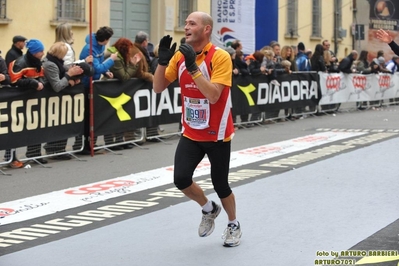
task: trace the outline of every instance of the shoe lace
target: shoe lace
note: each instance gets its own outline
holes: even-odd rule
[[[233,229],[232,227],[228,226],[224,231],[222,235],[222,239],[224,240],[228,238],[234,238],[233,234],[232,234],[234,230]]]

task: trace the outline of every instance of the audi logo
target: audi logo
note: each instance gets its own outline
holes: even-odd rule
[[[354,89],[359,89],[364,90],[366,87],[367,81],[367,77],[365,76],[359,76],[361,75],[357,76],[358,75],[354,76],[353,77],[352,82],[354,87],[356,88]]]
[[[378,81],[380,88],[384,88],[388,89],[390,85],[391,81],[391,79],[390,75],[380,75]]]
[[[326,85],[327,89],[331,90],[335,90],[338,91],[340,87],[341,79],[341,77],[339,76],[328,76],[326,81]]]

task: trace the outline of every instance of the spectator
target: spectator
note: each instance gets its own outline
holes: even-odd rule
[[[80,79],[73,79],[83,73],[83,69],[78,66],[73,66],[69,67],[68,71],[65,70],[64,63],[63,59],[68,52],[68,47],[66,43],[62,42],[55,42],[50,48],[46,56],[43,60],[43,66],[45,81],[45,83],[49,83],[51,87],[55,92],[59,92],[65,88],[74,86],[80,83]],[[67,139],[58,141],[48,142],[44,147],[47,154],[51,154],[62,153],[66,151]],[[72,157],[68,154],[63,154],[52,157],[53,159],[60,160],[68,160]]]
[[[274,60],[274,77],[276,77],[278,72],[283,71],[284,71],[281,65],[282,58],[280,55],[281,49],[280,44],[276,41],[271,41],[270,43],[270,47],[272,48],[274,55],[273,62]],[[265,111],[265,116],[266,120],[268,120],[278,118],[280,110],[271,110],[266,112]],[[280,84],[276,79],[272,78],[271,79],[271,84],[273,84],[276,86],[280,86]]]
[[[265,73],[266,68],[262,66],[263,59],[265,54],[260,51],[255,51],[255,53],[253,53],[253,59],[250,60],[250,63],[248,67],[249,69],[250,74],[253,76],[261,75],[261,74]]]
[[[326,66],[325,64],[323,54],[324,56],[324,50],[322,45],[321,44],[317,44],[315,48],[315,50],[310,60],[311,64],[311,70],[313,71],[322,72],[326,72]]]
[[[93,81],[101,79],[101,75],[104,75],[109,78],[113,78],[113,73],[108,70],[114,65],[114,61],[117,57],[117,54],[113,54],[109,56],[107,60],[104,59],[104,55],[105,47],[108,43],[113,34],[113,29],[109,27],[105,26],[100,28],[94,33],[87,35],[85,40],[86,44],[82,49],[79,58],[82,60],[86,59],[90,54],[90,38],[92,43],[92,52],[93,60],[92,65],[94,73],[92,79]],[[86,76],[81,79],[84,86],[87,95],[85,105],[85,115],[84,124],[85,122],[83,149],[79,154],[83,155],[87,155],[91,154],[90,143],[89,139],[90,135],[90,103],[89,99],[90,83],[90,77]],[[82,146],[82,138],[77,137],[74,145],[74,149],[77,149]],[[96,143],[96,138],[94,138],[93,143]]]
[[[239,73],[234,75],[240,75],[244,76],[249,75],[249,71],[248,66],[244,61],[244,55],[242,51],[243,47],[241,41],[239,40],[234,40],[231,45],[231,49],[232,47],[234,49],[236,54],[233,61],[234,69]],[[240,114],[240,119],[241,123],[245,123],[248,122],[249,118],[249,114],[242,114],[241,116]],[[233,116],[233,122],[236,123],[236,118],[237,117]]]
[[[322,44],[323,50],[325,50],[329,52],[331,56],[330,57],[330,62],[331,68],[336,69],[338,68],[338,60],[336,56],[332,50],[330,50],[330,42],[327,40],[323,40]]]
[[[379,65],[379,69],[378,71],[382,73],[391,73],[391,71],[387,69],[385,65],[385,61],[384,57],[381,56],[377,58],[377,61]]]
[[[360,53],[359,57],[357,61],[356,68],[357,72],[361,74],[370,74],[371,72],[371,68],[369,63],[367,59],[368,59],[368,51],[364,50],[363,49]]]
[[[231,58],[232,62],[232,74],[237,75],[239,74],[239,71],[234,64],[234,61],[236,57],[236,51],[231,47],[226,47],[225,49],[229,54]]]
[[[398,69],[399,63],[399,56],[395,55],[394,55],[391,60],[387,63],[386,68],[386,69],[390,70],[392,74],[393,74],[398,71],[399,71],[399,67]]]
[[[248,64],[249,71],[252,76],[258,76],[266,73],[266,68],[262,66],[264,55],[264,53],[260,51],[255,51],[249,58],[249,66]],[[257,113],[252,113],[251,116],[250,121],[255,123],[248,124],[248,126],[252,126],[256,125],[256,123],[260,122],[261,118],[261,112],[255,112]]]
[[[72,46],[74,42],[72,29],[71,24],[67,23],[68,22],[63,22],[56,27],[55,31],[56,35],[55,42],[61,42],[65,43],[68,49],[67,53],[63,59],[64,63],[64,65],[68,67],[72,65],[73,63],[77,64],[86,63],[92,63],[93,61],[93,55],[88,55],[85,59],[76,61],[75,52]]]
[[[13,86],[40,91],[44,88],[44,74],[41,60],[44,54],[44,47],[43,43],[39,40],[35,39],[30,39],[26,45],[28,49],[25,55],[22,56],[11,62],[9,66],[9,72],[11,83]],[[30,158],[33,157],[41,157],[41,144],[35,144],[27,147],[26,157]],[[48,161],[42,158],[37,158],[39,159],[34,159],[34,162],[41,164],[46,164]]]
[[[284,71],[283,73],[292,73],[293,71],[297,71],[297,67],[295,57],[293,52],[291,46],[284,46],[281,50],[281,56],[282,60],[281,64]],[[284,110],[286,118],[290,119],[294,119],[294,120],[298,118],[298,116],[292,116],[293,110],[289,108]],[[286,71],[286,67],[288,66],[287,62],[284,62],[284,66],[282,63],[283,61],[288,61],[290,66],[290,71]],[[301,113],[303,111],[298,108],[293,112],[297,113]]]
[[[21,168],[25,165],[17,159],[16,153],[15,149],[9,149],[5,151],[4,160],[7,161],[11,161],[9,165],[12,168]],[[0,56],[0,85],[3,86],[9,86],[10,84],[10,77],[8,73],[8,68],[4,59]],[[11,154],[12,152],[12,156],[11,158]]]
[[[353,67],[353,65],[356,60],[358,56],[358,52],[355,50],[353,50],[349,55],[341,60],[339,64],[338,68],[341,72],[349,74],[351,73],[355,73],[356,72],[356,68]]]
[[[288,60],[283,60],[281,63],[286,74],[291,74],[292,72],[291,67],[292,69],[291,62]]]
[[[151,63],[151,59],[149,56],[148,49],[147,51],[149,40],[149,36],[146,32],[142,31],[140,31],[136,34],[135,38],[135,42],[134,45],[138,48],[139,48],[141,52],[144,56],[145,60],[142,60],[142,64],[144,72],[150,72],[149,67]],[[158,126],[148,127],[146,129],[146,135],[147,137],[156,136],[159,134],[158,131],[159,126],[157,125]],[[159,138],[150,138],[145,141],[154,142],[160,142]]]
[[[248,66],[244,60],[244,55],[242,51],[237,49],[236,54],[234,61],[234,67],[238,70],[239,74],[244,76],[249,75],[249,71]]]
[[[265,74],[270,76],[270,83],[274,85],[275,86],[280,86],[280,84],[277,80],[277,74],[278,70],[276,70],[276,64],[274,59],[275,57],[273,50],[266,47],[262,48],[265,55],[263,65],[264,63],[265,70]]]
[[[157,44],[154,48],[154,56],[151,61],[150,64],[150,70],[151,74],[154,74],[156,70],[158,63],[159,58],[158,55],[159,48],[159,44]]]
[[[25,41],[28,40],[24,37],[19,35],[13,37],[13,43],[11,49],[6,53],[5,62],[8,69],[10,63],[23,55],[23,51],[22,51],[25,46]]]
[[[311,69],[311,67],[309,63],[309,59],[307,55],[305,53],[305,47],[303,43],[301,42],[299,43],[298,44],[298,52],[296,60],[297,70],[300,71],[310,71]]]
[[[232,48],[236,51],[242,51],[243,47],[241,41],[236,39],[237,40],[234,40],[231,44],[231,48]]]
[[[105,59],[106,59],[113,54],[117,54],[118,55],[113,66],[110,69],[114,77],[121,81],[126,81],[132,78],[142,78],[148,81],[152,82],[152,74],[144,71],[139,61],[144,60],[144,56],[141,52],[129,39],[125,38],[119,38],[111,47],[107,48],[105,55]],[[124,134],[125,134],[125,141],[130,141],[135,139],[134,132],[127,132],[121,133],[106,135],[104,136],[105,144],[108,145],[124,141],[123,138]],[[121,145],[115,146],[110,147],[109,149],[114,150],[133,149],[134,145],[130,143]]]
[[[297,66],[295,60],[295,54],[294,54],[292,49],[291,46],[283,46],[283,48],[281,50],[281,56],[282,60],[288,60],[291,64],[290,68],[291,72],[293,72],[297,71]]]
[[[146,32],[142,31],[139,31],[136,35],[134,44],[141,52],[144,56],[147,63],[147,67],[150,65],[151,59],[149,55],[149,53],[147,49],[149,41],[149,36]],[[148,73],[148,68],[147,71]]]

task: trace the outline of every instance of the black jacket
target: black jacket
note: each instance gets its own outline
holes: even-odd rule
[[[249,73],[248,65],[238,57],[237,56],[234,60],[234,67],[238,69],[239,73],[240,74],[245,76],[250,74]]]
[[[352,66],[354,59],[352,54],[349,54],[347,57],[343,58],[339,64],[338,68],[341,72],[346,73],[352,73]]]
[[[312,57],[311,60],[311,70],[319,72],[319,71],[324,72],[326,71],[326,67],[323,56],[319,56],[319,58]]]
[[[8,73],[8,69],[4,59],[1,56],[0,58],[0,73],[4,75],[5,77],[5,81],[4,79],[1,83],[1,85],[10,85],[10,77]]]
[[[22,50],[13,45],[12,45],[11,49],[7,52],[5,59],[5,61],[8,68],[9,66],[9,64],[13,61],[22,56],[23,54]]]

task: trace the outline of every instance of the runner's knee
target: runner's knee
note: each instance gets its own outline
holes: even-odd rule
[[[182,176],[175,175],[174,178],[174,183],[176,187],[180,190],[182,190],[188,188],[193,182],[191,178],[189,178]]]
[[[231,188],[228,186],[224,186],[226,187],[214,187],[215,190],[219,198],[222,199],[228,197],[232,192]]]

